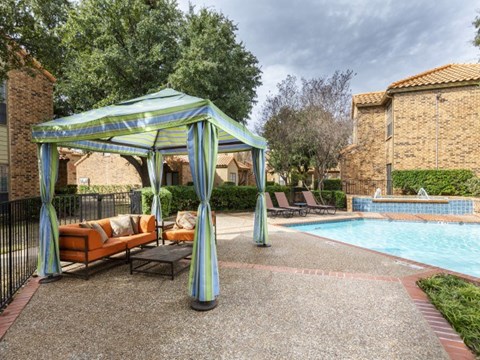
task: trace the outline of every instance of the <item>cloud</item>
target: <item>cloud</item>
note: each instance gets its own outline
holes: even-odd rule
[[[477,2],[473,0],[461,0],[455,3],[449,0],[426,1],[412,0],[396,1],[388,0],[204,0],[192,2],[198,7],[205,6],[212,7],[222,12],[239,25],[238,36],[259,60],[263,71],[263,85],[258,91],[258,103],[252,114],[253,122],[258,117],[260,108],[268,92],[274,92],[276,84],[290,74],[300,77],[311,77],[328,76],[336,70],[352,69],[357,75],[352,82],[353,93],[383,90],[391,83],[411,75],[451,62],[477,62],[480,57],[480,53],[471,43],[475,33],[472,22],[477,14]],[[178,2],[183,10],[188,9],[188,1],[182,0]]]

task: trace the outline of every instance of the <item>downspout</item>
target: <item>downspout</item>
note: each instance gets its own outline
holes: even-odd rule
[[[439,103],[441,99],[441,93],[437,93],[436,95],[435,112],[436,130],[435,128],[435,165],[437,171],[438,169],[438,159],[439,139]]]

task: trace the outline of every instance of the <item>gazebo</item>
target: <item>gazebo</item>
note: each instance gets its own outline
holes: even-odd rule
[[[58,174],[58,146],[94,151],[133,155],[147,158],[149,175],[154,197],[151,210],[159,223],[162,219],[159,193],[161,184],[164,155],[188,154],[195,191],[200,200],[189,277],[188,288],[194,310],[215,308],[219,290],[218,265],[211,213],[210,202],[218,152],[252,151],[253,166],[258,192],[254,221],[254,241],[258,246],[269,247],[265,195],[265,139],[253,134],[245,127],[229,117],[208,100],[195,97],[167,88],[159,92],[105,107],[46,122],[32,127],[32,140],[38,144],[40,183],[40,192],[42,203],[40,218],[40,241],[37,273],[44,277],[61,275],[58,222],[52,202],[55,184]]]

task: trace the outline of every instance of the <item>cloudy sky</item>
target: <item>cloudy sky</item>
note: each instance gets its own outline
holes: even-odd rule
[[[477,62],[480,58],[480,50],[471,44],[475,33],[472,22],[480,9],[480,2],[471,0],[279,0],[190,0],[198,8],[204,6],[217,9],[238,24],[238,37],[259,60],[263,73],[262,77],[263,85],[258,90],[258,103],[251,116],[250,128],[259,116],[260,107],[269,92],[275,92],[275,85],[289,74],[309,78],[329,75],[337,69],[342,70],[351,69],[357,74],[352,82],[352,92],[357,93],[384,90],[390,83],[426,70],[452,62],[458,63]],[[188,0],[178,0],[181,10],[188,10]]]

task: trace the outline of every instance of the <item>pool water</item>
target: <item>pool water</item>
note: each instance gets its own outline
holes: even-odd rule
[[[429,223],[362,219],[358,220],[341,221],[289,226],[297,230],[358,246],[439,267],[480,278],[480,225],[475,224]]]

